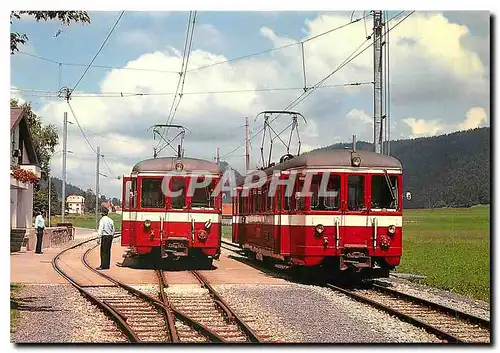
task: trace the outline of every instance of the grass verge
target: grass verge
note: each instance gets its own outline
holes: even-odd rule
[[[403,254],[400,266],[397,268],[397,272],[424,275],[426,279],[412,279],[411,281],[430,285],[489,302],[490,298],[490,210],[489,205],[471,208],[457,209],[450,208],[422,210],[405,210],[403,220]]]
[[[22,285],[15,283],[11,283],[10,286],[10,328],[11,334],[15,328],[17,321],[19,313],[17,309],[19,305],[18,296],[22,288]]]

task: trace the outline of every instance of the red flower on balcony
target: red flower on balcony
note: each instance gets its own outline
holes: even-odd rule
[[[14,165],[11,170],[11,174],[15,179],[20,181],[24,183],[29,183],[34,184],[38,182],[40,180],[36,174],[31,171],[26,170],[22,169],[17,165]]]

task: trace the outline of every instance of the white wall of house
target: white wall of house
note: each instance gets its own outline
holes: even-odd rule
[[[33,200],[34,188],[32,183],[23,183],[15,179],[11,175],[10,179],[11,215],[11,228],[25,228],[28,230],[33,227],[32,214],[33,216]],[[17,157],[12,157],[12,150],[22,148],[22,156],[21,165],[30,165],[30,161],[28,155],[27,150],[25,146],[20,147],[19,127],[19,123],[11,131],[11,165],[15,165],[19,162]],[[32,170],[40,176],[40,168],[31,165]]]

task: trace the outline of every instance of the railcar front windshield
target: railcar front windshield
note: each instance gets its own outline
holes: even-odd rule
[[[186,205],[186,179],[182,177],[175,177],[171,179],[170,191],[172,191],[171,198],[171,209],[183,209]]]
[[[311,203],[310,207],[312,211],[338,211],[340,208],[340,191],[341,183],[339,175],[329,174],[322,174],[320,175],[314,175],[312,179],[311,188],[312,195],[311,198]],[[324,181],[322,185],[322,177],[328,177],[328,182]],[[326,189],[324,189],[324,185],[326,185]]]
[[[204,185],[212,178],[203,176],[195,177],[191,178],[191,183],[198,183],[196,187],[192,186],[193,194],[191,201],[191,208],[204,208],[215,209],[215,199],[213,195],[213,191],[216,184],[216,180],[211,180],[207,186],[198,186],[200,185]]]
[[[389,209],[396,210],[398,207],[398,176],[374,175],[372,176],[371,191],[371,210],[384,209]]]
[[[165,208],[165,197],[162,190],[162,179],[158,178],[153,179],[142,179],[141,186],[141,208]]]

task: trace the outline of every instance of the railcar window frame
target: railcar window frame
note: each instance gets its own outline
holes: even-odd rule
[[[362,174],[346,174],[347,183],[346,187],[347,191],[347,196],[346,200],[347,206],[347,212],[363,212],[367,210],[366,200],[367,190],[366,185],[367,187],[367,176]],[[356,189],[361,192],[361,196],[359,198],[356,194],[354,197],[358,200],[354,200],[357,201],[361,200],[362,204],[357,206],[356,208],[351,208],[351,191],[350,184],[351,178],[357,178],[362,181],[362,186]]]
[[[217,180],[213,177],[209,175],[194,175],[189,177],[189,186],[193,181],[196,177],[197,183],[203,182],[206,178],[210,178],[210,184],[203,188],[204,192],[204,195],[208,195],[207,202],[207,206],[193,206],[193,201],[198,190],[202,189],[200,188],[195,189],[192,197],[190,197],[190,202],[189,204],[191,209],[200,210],[205,210],[203,209],[212,210],[216,209],[216,199],[213,194]]]
[[[319,191],[323,176],[327,173],[319,173],[314,175],[311,182],[311,191],[309,211],[316,212],[341,212],[342,188],[342,177],[340,173],[328,173],[329,177],[326,191],[329,192],[337,191],[337,196],[333,198],[336,199],[336,205],[332,205],[330,201],[332,196],[323,197],[319,197]],[[332,190],[332,184],[335,183],[337,188]],[[323,205],[323,208],[320,206]]]
[[[164,194],[162,190],[162,185],[163,179],[158,177],[142,177],[140,181],[141,190],[140,193],[140,209],[164,209],[166,206],[166,199]],[[155,197],[151,196],[152,197],[145,198],[145,196],[155,194]],[[145,187],[148,183],[152,187]],[[138,199],[135,196],[134,199]],[[156,191],[153,189],[158,189]],[[147,192],[144,191],[147,190]],[[145,201],[148,200],[148,202]]]
[[[168,195],[167,197],[169,202],[168,203],[168,208],[174,210],[183,210],[187,208],[187,194],[188,182],[186,182],[187,177],[179,176],[174,176],[170,178],[169,183],[169,189],[173,192],[179,191],[173,189],[174,182],[175,182],[182,179],[183,183],[182,187],[183,191],[182,195],[172,197],[172,195]],[[182,200],[182,204],[180,204],[178,208],[177,205],[174,208],[174,200]]]
[[[390,174],[388,176],[392,185],[394,186],[394,193],[395,199],[389,203],[389,207],[385,207],[379,203],[376,208],[374,205],[374,188],[375,184],[374,181],[375,177],[377,180],[377,184],[386,191],[386,196],[388,196],[388,201],[391,197],[391,193],[387,184],[386,178],[385,174],[380,174],[372,174],[370,180],[370,210],[376,212],[382,211],[386,211],[393,212],[399,210],[399,188],[400,188],[398,175]],[[394,207],[390,206],[394,203]],[[382,194],[382,192],[379,193]]]

